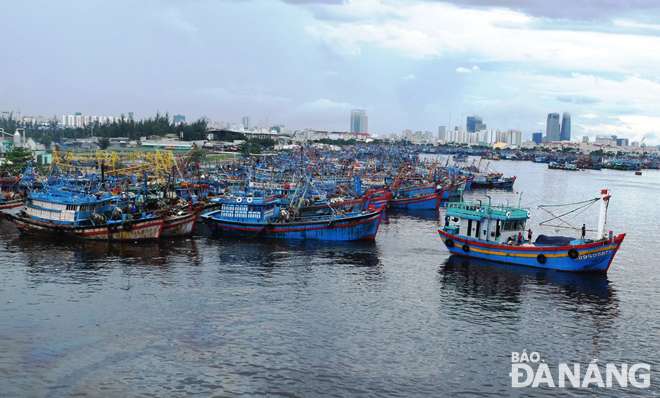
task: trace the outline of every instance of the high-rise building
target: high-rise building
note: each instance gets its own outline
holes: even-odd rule
[[[368,119],[366,115],[365,110],[361,109],[355,109],[351,111],[350,132],[353,133],[368,133]]]
[[[571,135],[571,117],[569,113],[564,111],[561,124],[560,139],[562,141],[570,141]]]
[[[185,116],[183,115],[173,115],[173,120],[172,118],[173,124],[179,124],[184,123],[185,125]]]
[[[543,139],[543,133],[541,132],[536,132],[532,134],[532,141],[537,144],[541,144],[541,143]]]
[[[250,117],[248,116],[244,116],[242,119],[243,128],[246,130],[250,130]]]
[[[133,112],[128,112],[128,120],[130,121],[134,121],[134,116]]]
[[[559,113],[549,113],[547,119],[547,124],[546,131],[547,141],[553,142],[554,141],[560,141],[560,132]]]
[[[473,133],[485,129],[485,125],[484,125],[483,124],[483,119],[482,117],[477,115],[472,115],[474,116],[468,116],[467,118],[466,127],[466,131],[469,133]],[[477,129],[477,125],[483,125],[484,128],[481,128]]]
[[[446,137],[446,130],[445,126],[439,126],[438,129],[438,140],[445,141]]]

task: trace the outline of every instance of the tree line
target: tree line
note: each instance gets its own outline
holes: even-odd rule
[[[185,141],[202,140],[206,139],[206,123],[202,118],[190,124],[175,124],[169,121],[169,113],[162,115],[158,112],[155,117],[136,121],[127,118],[123,115],[113,122],[102,123],[96,122],[87,124],[82,127],[64,127],[59,125],[57,117],[51,118],[47,124],[26,123],[16,119],[10,113],[8,117],[0,117],[0,127],[7,133],[13,135],[17,128],[25,128],[26,137],[34,140],[47,146],[54,142],[60,144],[66,139],[76,139],[92,137],[106,138],[121,137],[127,137],[131,140],[137,140],[141,137],[150,136],[158,136],[162,137],[169,134],[173,134]]]

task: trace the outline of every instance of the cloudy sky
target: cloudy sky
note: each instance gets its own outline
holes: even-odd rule
[[[0,3],[3,33],[0,42],[0,111],[21,111],[22,115],[60,116],[80,112],[87,115],[117,115],[133,111],[136,118],[153,117],[156,112],[185,115],[188,121],[205,116],[212,120],[237,123],[246,115],[257,125],[284,124],[288,129],[349,130],[350,109],[364,108],[369,118],[369,133],[383,135],[408,129],[437,132],[438,126],[465,124],[465,117],[474,114],[482,116],[489,129],[522,129],[524,138],[531,138],[531,132],[544,131],[548,112],[572,114],[573,136],[611,134],[660,145],[660,3],[656,0],[461,0],[450,1],[320,0],[140,0],[80,0],[54,1],[8,0]]]

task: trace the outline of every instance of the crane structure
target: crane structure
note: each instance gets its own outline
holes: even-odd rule
[[[53,152],[52,163],[57,165],[63,172],[73,168],[85,170],[89,172],[97,169],[103,164],[106,175],[125,176],[146,172],[157,177],[161,177],[177,171],[181,174],[181,166],[186,165],[190,162],[194,148],[182,155],[175,155],[171,150],[157,150],[151,151],[129,150],[63,150],[56,146]]]

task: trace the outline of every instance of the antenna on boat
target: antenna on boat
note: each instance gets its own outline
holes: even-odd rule
[[[488,206],[490,210],[491,205],[491,201],[492,201],[490,196],[489,195],[485,195],[489,200]]]
[[[601,239],[606,237],[605,231],[607,214],[607,209],[611,195],[608,189],[602,189],[601,192],[601,203],[598,224],[597,238]]]
[[[523,192],[521,191],[519,196],[519,200],[518,209],[520,209],[521,201]]]

